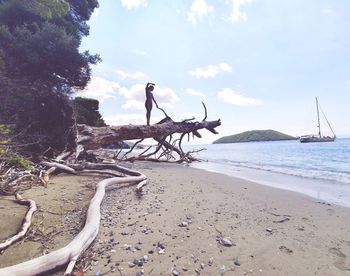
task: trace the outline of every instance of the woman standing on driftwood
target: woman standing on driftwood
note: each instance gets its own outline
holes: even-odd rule
[[[146,113],[147,125],[150,125],[150,120],[152,107],[153,105],[153,101],[156,103],[153,96],[152,92],[154,89],[155,84],[151,83],[147,83],[145,90],[146,94],[146,103],[145,101]]]

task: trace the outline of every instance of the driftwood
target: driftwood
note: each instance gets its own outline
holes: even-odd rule
[[[66,272],[70,273],[72,270],[76,261],[84,250],[86,250],[93,241],[97,235],[99,228],[101,214],[100,213],[100,206],[106,191],[109,188],[114,188],[118,185],[123,184],[137,185],[137,190],[141,189],[146,183],[146,176],[139,172],[111,164],[95,164],[87,163],[83,165],[78,165],[71,169],[76,173],[85,169],[92,170],[114,170],[130,176],[122,177],[115,177],[102,180],[97,185],[95,194],[90,203],[87,213],[85,225],[81,231],[67,246],[40,257],[12,266],[0,269],[0,275],[14,275],[18,276],[31,275],[35,275],[49,271],[69,263]]]
[[[197,131],[201,129],[206,129],[215,134],[217,134],[215,128],[221,125],[220,120],[213,121],[191,122],[175,122],[171,120],[168,120],[162,123],[149,126],[145,125],[134,125],[116,126],[96,127],[92,127],[85,125],[78,125],[79,136],[78,137],[78,143],[84,146],[85,150],[97,149],[104,145],[126,140],[153,138],[159,138],[171,135],[177,133],[192,133],[201,139],[201,135]]]
[[[122,159],[130,161],[140,160],[180,162],[190,162],[198,160],[190,154],[194,152],[184,152],[181,146],[183,139],[186,135],[201,138],[200,130],[205,129],[217,135],[216,127],[221,125],[220,119],[213,121],[206,121],[207,115],[207,110],[203,102],[205,115],[202,121],[193,121],[194,118],[184,120],[180,122],[175,122],[168,115],[158,123],[153,125],[130,125],[118,126],[92,127],[85,125],[78,125],[77,158],[81,158],[88,151],[95,150],[106,144],[111,144],[127,140],[138,140],[134,145],[127,153],[131,153],[136,146],[146,138],[153,138],[157,143],[155,150],[151,153],[145,154],[150,148],[138,155],[129,157],[125,153]],[[173,135],[178,135],[181,137],[173,140]]]
[[[22,205],[27,205],[29,208],[24,218],[21,226],[20,229],[17,234],[8,239],[4,242],[0,244],[0,252],[4,250],[11,245],[24,238],[31,224],[31,219],[33,214],[37,209],[35,201],[28,199],[23,199],[17,192],[15,195],[16,200],[14,201]]]

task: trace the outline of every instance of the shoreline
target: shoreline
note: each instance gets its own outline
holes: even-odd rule
[[[269,187],[249,181],[203,170],[179,165],[146,163],[137,163],[132,167],[147,175],[150,183],[145,187],[143,197],[137,197],[132,188],[117,189],[107,193],[102,206],[102,217],[99,234],[95,242],[82,256],[83,262],[77,264],[77,268],[84,267],[88,270],[83,275],[94,275],[99,272],[108,275],[134,275],[142,272],[146,275],[171,275],[175,269],[181,275],[206,275],[311,275],[350,275],[350,213],[348,208],[318,202],[307,196],[293,192]],[[98,178],[94,177],[70,176],[64,175],[53,178],[47,189],[40,187],[24,192],[24,196],[42,198],[39,205],[40,211],[33,216],[35,220],[32,229],[40,229],[42,224],[46,233],[52,232],[52,242],[46,242],[46,250],[51,251],[64,245],[79,231],[86,208]],[[0,267],[42,254],[42,245],[32,239],[28,239],[8,249],[0,256]],[[5,209],[0,209],[0,215],[6,214],[13,217],[7,228],[7,233],[12,232],[21,217],[16,208],[10,215]],[[229,239],[234,245],[227,247],[219,243],[223,237]],[[34,246],[37,250],[27,251]],[[61,271],[53,275],[62,275]]]
[[[278,189],[295,192],[322,201],[344,207],[350,208],[350,184],[328,180],[314,178],[310,178],[276,172],[236,166],[231,165],[227,165],[206,161],[191,165],[191,167],[204,170],[210,172],[217,173],[253,182],[262,185]],[[344,191],[348,189],[348,193]]]

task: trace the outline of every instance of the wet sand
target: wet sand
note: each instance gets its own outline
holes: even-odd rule
[[[149,184],[141,197],[136,196],[132,187],[110,191],[103,202],[101,227],[97,239],[83,257],[83,262],[77,264],[77,268],[86,270],[83,275],[170,275],[178,273],[182,275],[350,275],[350,209],[327,204],[297,193],[272,188],[236,178],[178,165],[139,163],[133,167],[149,176]],[[70,176],[61,176],[52,179],[47,189],[39,187],[25,192],[23,196],[37,200],[40,209],[35,216],[30,238],[6,250],[0,257],[0,268],[37,256],[65,245],[78,232],[82,225],[86,208],[93,193],[93,188],[98,178]],[[0,225],[0,238],[4,239],[14,231],[21,221],[26,208],[1,198],[0,216],[10,222]],[[43,236],[50,237],[43,243],[34,240],[37,238],[43,240]],[[232,246],[222,245],[226,241],[232,241]],[[56,275],[62,275],[63,270]]]

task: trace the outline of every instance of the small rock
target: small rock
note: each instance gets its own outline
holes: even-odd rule
[[[226,271],[226,267],[227,266],[223,265],[222,266],[220,269],[220,274],[223,275]]]
[[[131,269],[132,268],[136,266],[137,265],[133,262],[129,262],[128,265]]]
[[[143,257],[143,261],[146,262],[148,262],[149,259],[147,255],[144,255]]]
[[[124,246],[125,250],[131,250],[132,249],[132,245],[126,244]]]
[[[179,272],[174,269],[173,271],[172,269],[172,274],[173,276],[177,276],[180,275]]]
[[[201,269],[204,269],[205,265],[206,264],[202,263],[200,265]]]
[[[141,246],[137,245],[134,247],[135,249],[140,251],[142,249]]]
[[[186,267],[182,267],[183,272],[184,271],[188,271],[188,268]]]
[[[158,252],[159,255],[161,255],[165,254],[165,249],[160,249]]]
[[[182,222],[178,225],[181,227],[187,227],[188,226],[188,222],[183,221],[184,222]]]
[[[230,247],[234,245],[234,243],[228,238],[221,238],[220,240],[220,244],[224,245],[222,246]]]
[[[283,252],[284,252],[288,254],[292,254],[293,252],[293,250],[288,248],[289,247],[284,246],[280,246],[279,249]]]
[[[271,228],[266,228],[266,231],[270,233],[274,232],[273,231]]]
[[[234,262],[234,263],[236,266],[240,266],[241,264],[239,260],[237,258]]]
[[[160,241],[157,243],[157,247],[159,247],[161,249],[165,249],[165,245],[161,242]]]
[[[139,261],[138,259],[136,264],[140,267],[142,267],[144,263],[144,260],[143,259],[139,259]]]
[[[213,262],[214,259],[212,258],[211,257],[208,261],[208,265],[211,266],[212,266]]]

